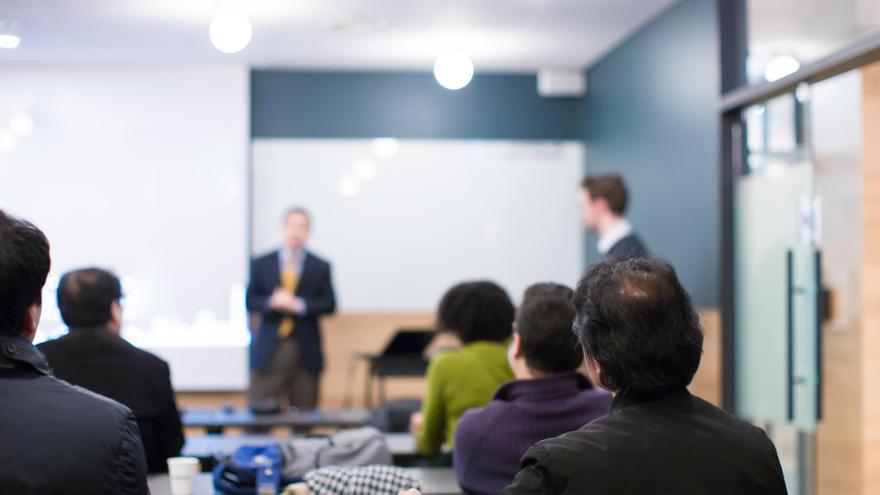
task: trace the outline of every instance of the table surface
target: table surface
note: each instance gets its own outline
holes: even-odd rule
[[[312,410],[308,411],[293,411],[276,414],[257,415],[248,410],[238,409],[193,409],[182,412],[182,424],[187,427],[206,427],[210,428],[233,427],[265,427],[278,426],[301,427],[355,427],[362,426],[368,423],[372,416],[371,411],[361,410],[349,410],[327,411]]]
[[[415,474],[420,481],[423,495],[458,495],[462,493],[456,479],[454,471],[450,468],[405,468]],[[148,477],[148,484],[152,495],[170,495],[170,484],[168,475],[152,475]],[[216,493],[213,487],[211,473],[202,473],[197,477],[194,495],[211,495]]]
[[[188,436],[181,455],[202,458],[211,458],[216,455],[225,455],[233,453],[236,449],[244,445],[263,445],[298,438],[294,436],[281,436],[246,434],[233,436],[225,435],[204,435]],[[392,455],[396,457],[418,455],[415,439],[408,433],[385,433],[385,438]]]

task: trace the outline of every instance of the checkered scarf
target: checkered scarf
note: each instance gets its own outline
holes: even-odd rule
[[[419,488],[418,481],[414,475],[399,467],[380,465],[370,465],[361,467],[349,467],[331,466],[310,471],[305,476],[305,480],[309,487],[311,495],[395,495],[400,491],[407,490],[411,488]]]

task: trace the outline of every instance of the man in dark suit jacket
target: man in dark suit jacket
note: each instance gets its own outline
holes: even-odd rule
[[[109,272],[95,267],[69,272],[62,277],[57,290],[58,305],[62,318],[71,331],[60,338],[40,344],[38,348],[44,354],[56,377],[122,403],[131,409],[136,417],[146,455],[148,471],[152,473],[167,471],[166,458],[178,456],[184,443],[184,437],[180,417],[170,379],[169,365],[157,356],[133,346],[119,335],[122,324],[122,313],[119,301],[122,295],[119,278]]]
[[[647,257],[649,253],[639,236],[634,231],[625,214],[628,201],[628,192],[620,175],[610,174],[608,175],[587,176],[582,182],[580,202],[583,221],[586,228],[599,236],[598,249],[607,259],[614,258],[621,259]]]
[[[318,406],[320,374],[323,368],[323,356],[319,317],[333,313],[336,307],[330,264],[304,249],[310,230],[311,218],[303,208],[292,208],[285,214],[283,224],[283,245],[281,249],[255,259],[251,266],[251,277],[247,292],[247,309],[255,318],[250,319],[254,330],[251,349],[251,379],[249,398],[252,403],[269,401],[304,409],[314,409]]]
[[[134,416],[128,408],[110,399],[67,383],[52,376],[45,357],[32,344],[41,315],[41,295],[50,267],[49,243],[42,232],[31,224],[11,217],[0,211],[0,492],[5,495],[48,494],[140,495],[149,494],[143,448]]]

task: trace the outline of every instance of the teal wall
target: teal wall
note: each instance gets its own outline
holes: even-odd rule
[[[587,172],[616,172],[623,175],[631,190],[630,218],[653,254],[672,261],[697,305],[703,307],[717,307],[719,303],[720,189],[718,173],[719,132],[718,99],[720,86],[718,26],[715,2],[711,0],[683,0],[664,13],[588,70],[587,75],[589,89],[582,103],[582,135],[586,151]],[[588,236],[587,263],[599,260],[595,236]]]
[[[577,140],[581,98],[542,98],[537,93],[535,75],[507,74],[477,74],[469,85],[456,92],[440,87],[431,73],[381,72],[315,72],[264,70],[255,70],[251,72],[252,124],[251,135],[255,138],[288,137],[319,138],[364,138],[388,136],[402,138],[518,139],[529,140]]]

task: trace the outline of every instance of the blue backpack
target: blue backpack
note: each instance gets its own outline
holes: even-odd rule
[[[285,478],[282,473],[284,458],[277,443],[261,446],[241,446],[230,456],[224,459],[219,459],[213,471],[213,481],[214,487],[218,492],[233,495],[251,495],[259,493],[271,493],[276,494],[281,492],[283,486],[293,483],[301,482],[302,478]]]

